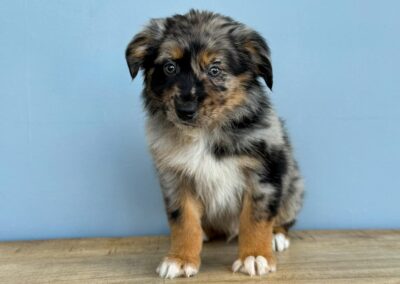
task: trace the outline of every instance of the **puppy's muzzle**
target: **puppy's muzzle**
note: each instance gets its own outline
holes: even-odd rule
[[[176,114],[183,121],[189,121],[193,120],[196,115],[197,110],[198,106],[198,102],[195,100],[189,100],[183,99],[180,97],[176,97],[174,101]]]

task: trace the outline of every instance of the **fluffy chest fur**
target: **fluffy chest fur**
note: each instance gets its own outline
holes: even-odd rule
[[[245,185],[245,178],[241,167],[239,159],[235,158],[218,159],[212,154],[210,145],[212,144],[211,138],[205,133],[201,131],[195,131],[191,133],[184,139],[180,139],[175,135],[162,132],[150,127],[148,130],[148,135],[150,146],[158,168],[177,170],[194,181],[195,192],[204,205],[205,211],[205,216],[209,221],[214,222],[218,219],[229,217],[237,217],[240,209],[240,201]]]

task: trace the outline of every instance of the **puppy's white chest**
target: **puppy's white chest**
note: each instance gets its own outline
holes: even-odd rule
[[[226,214],[236,214],[239,209],[239,203],[244,185],[244,177],[236,159],[230,158],[219,160],[212,155],[206,141],[200,139],[189,146],[177,157],[190,175],[194,177],[196,189],[196,191],[206,207],[206,213],[208,217],[213,219],[219,215]]]
[[[222,215],[235,215],[239,212],[241,198],[244,186],[244,176],[239,164],[239,161],[235,158],[216,159],[211,152],[209,143],[206,137],[200,135],[194,137],[191,142],[173,151],[169,151],[169,154],[165,161],[175,168],[179,168],[195,181],[195,190],[205,206],[207,216],[212,219]]]

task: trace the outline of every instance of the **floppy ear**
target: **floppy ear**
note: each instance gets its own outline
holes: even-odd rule
[[[125,53],[126,59],[130,73],[133,80],[135,78],[140,68],[142,69],[145,58],[149,53],[149,52],[155,48],[162,37],[165,27],[163,19],[152,19],[148,25],[141,32],[136,35],[129,44],[127,48]]]
[[[243,45],[257,69],[258,75],[262,77],[269,88],[272,90],[273,82],[273,76],[272,65],[270,59],[270,50],[267,44],[261,35],[256,32],[252,31],[247,34],[244,45]]]

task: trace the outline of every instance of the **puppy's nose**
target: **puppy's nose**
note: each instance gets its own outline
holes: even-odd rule
[[[179,99],[178,99],[174,101],[175,105],[175,108],[177,115],[180,119],[184,121],[188,121],[193,119],[196,113],[197,109],[197,102],[195,101],[183,101]]]

